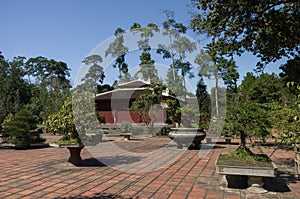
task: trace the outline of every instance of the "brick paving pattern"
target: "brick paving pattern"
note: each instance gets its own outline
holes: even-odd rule
[[[67,164],[67,160],[69,156],[68,150],[64,148],[47,148],[24,150],[0,149],[0,163],[1,167],[0,178],[0,198],[100,198],[104,199],[113,198],[124,199],[130,198],[141,199],[145,198],[160,199],[179,199],[183,198],[198,199],[203,198],[210,199],[230,199],[241,198],[245,199],[256,198],[300,198],[300,181],[294,178],[292,173],[293,165],[293,152],[280,149],[275,150],[274,147],[262,147],[263,152],[269,155],[279,168],[279,175],[274,178],[264,178],[265,184],[269,192],[265,194],[256,194],[250,193],[243,189],[222,189],[220,186],[222,178],[215,170],[215,164],[219,154],[235,150],[238,145],[221,144],[217,144],[215,148],[202,157],[199,157],[198,151],[194,150],[185,151],[181,157],[176,161],[167,166],[151,172],[141,173],[129,173],[106,166],[95,166],[77,167]],[[147,152],[163,146],[171,141],[166,137],[155,137],[130,141],[115,140],[111,141],[121,148],[138,153]],[[83,149],[81,157],[85,160],[90,160],[93,158],[87,149]],[[168,154],[161,154],[158,159],[167,158]],[[204,143],[201,150],[206,150]],[[175,146],[173,150],[178,150]],[[138,168],[143,168],[141,164]]]

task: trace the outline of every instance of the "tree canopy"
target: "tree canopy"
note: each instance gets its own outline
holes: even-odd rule
[[[249,51],[261,59],[257,65],[259,69],[263,69],[265,64],[276,61],[284,57],[291,59],[298,55],[300,50],[299,46],[300,42],[300,4],[298,0],[281,0],[277,1],[263,0],[246,1],[220,0],[215,1],[205,0],[192,0],[193,5],[198,11],[192,15],[191,24],[192,29],[198,33],[204,33],[215,39],[215,43],[211,43],[215,50],[219,51],[223,54],[231,55],[235,54],[240,56],[244,51]]]

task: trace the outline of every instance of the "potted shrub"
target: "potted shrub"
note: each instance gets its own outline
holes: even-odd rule
[[[267,192],[262,187],[262,177],[274,177],[276,173],[277,169],[273,162],[264,154],[254,154],[247,145],[246,139],[253,136],[260,137],[264,140],[269,133],[267,130],[271,126],[269,120],[268,121],[267,108],[263,105],[252,102],[231,101],[228,105],[224,129],[225,133],[238,134],[240,139],[240,143],[236,151],[226,154],[220,154],[216,164],[217,164],[217,172],[226,175],[228,180],[233,176],[245,176],[248,180],[248,184],[247,186],[250,191],[262,193]]]
[[[37,135],[34,130],[35,129],[37,128],[37,119],[29,110],[25,109],[19,111],[15,116],[11,116],[11,118],[6,124],[4,127],[4,131],[11,139],[7,141],[12,144],[14,144],[16,149],[26,149],[32,144],[40,142],[41,142],[45,141]]]
[[[68,97],[64,102],[64,103],[60,110],[56,113],[49,116],[43,123],[44,125],[48,126],[50,132],[63,135],[64,136],[55,143],[51,143],[50,145],[52,146],[61,147],[67,147],[70,152],[70,157],[68,161],[69,162],[75,165],[79,165],[80,164],[82,160],[80,154],[81,151],[84,146],[82,143],[77,131],[75,127],[74,120],[72,112],[72,102],[71,97]]]

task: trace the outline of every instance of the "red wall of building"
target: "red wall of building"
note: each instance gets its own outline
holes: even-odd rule
[[[127,111],[100,111],[100,116],[105,117],[106,121],[106,123],[120,123],[124,122],[137,123],[141,123],[143,122],[140,117],[140,116],[137,112]],[[165,113],[162,111],[156,114],[155,123],[165,123]],[[114,121],[114,116],[115,114],[116,121]],[[150,118],[147,119],[150,121]]]

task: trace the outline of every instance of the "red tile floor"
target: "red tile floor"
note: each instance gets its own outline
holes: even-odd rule
[[[254,194],[242,189],[224,189],[220,187],[222,177],[215,170],[215,163],[218,156],[221,152],[234,151],[238,145],[228,144],[216,144],[212,150],[208,150],[208,145],[203,144],[201,151],[207,150],[205,156],[199,156],[199,151],[193,150],[182,150],[176,149],[175,145],[170,144],[170,140],[166,137],[155,137],[153,138],[138,139],[127,141],[116,139],[102,144],[112,143],[125,151],[123,156],[113,157],[113,152],[105,150],[99,160],[108,160],[108,158],[116,158],[115,162],[110,162],[111,166],[87,164],[88,166],[76,167],[66,163],[70,152],[65,148],[45,148],[25,150],[0,149],[0,198],[98,198],[102,199],[115,198],[123,199],[128,198],[176,199],[183,198],[198,199],[203,198],[210,199],[259,198],[300,198],[300,181],[293,176],[293,152],[271,147],[262,147],[263,152],[269,154],[279,169],[279,175],[274,178],[265,178],[265,187],[270,192],[263,194]],[[143,157],[145,161],[141,162],[134,158],[126,159],[127,155],[148,154],[152,151],[169,144],[168,150],[162,150],[151,155],[149,159]],[[84,160],[95,160],[91,154],[94,151],[84,148],[81,155]],[[172,151],[180,152],[180,157],[175,161],[169,161],[176,156]],[[56,137],[49,135],[47,141],[53,141]],[[130,168],[134,170],[125,170]]]

